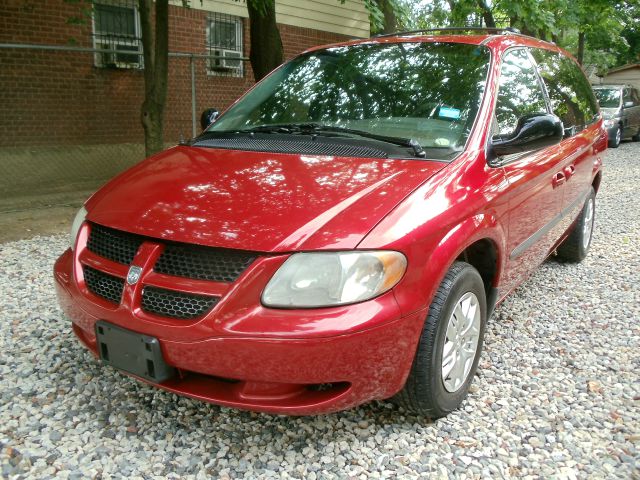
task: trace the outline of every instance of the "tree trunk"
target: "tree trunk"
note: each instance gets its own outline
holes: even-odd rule
[[[376,0],[378,7],[382,12],[384,16],[384,22],[382,30],[380,33],[384,34],[393,33],[398,31],[397,18],[394,10],[389,0]]]
[[[280,34],[276,23],[275,0],[247,0],[247,7],[249,16],[251,44],[250,49],[250,60],[254,74],[255,81],[258,81],[264,77],[283,62],[283,49]]]
[[[141,110],[141,122],[144,130],[146,155],[149,156],[163,150],[163,117],[167,92],[168,64],[168,0],[155,0],[155,30],[152,24],[152,16],[153,0],[139,0],[139,6],[142,35],[144,66],[144,75],[145,95]]]
[[[496,24],[491,10],[488,6],[485,0],[478,0],[478,6],[480,7],[482,16],[486,27],[491,28],[496,28]]]
[[[583,32],[579,32],[578,37],[578,48],[577,57],[576,57],[578,62],[582,67],[584,59],[585,41],[585,33]]]

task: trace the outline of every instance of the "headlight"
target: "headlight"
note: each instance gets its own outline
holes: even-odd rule
[[[604,125],[606,129],[613,127],[615,123],[615,120],[613,119],[607,119],[604,121]]]
[[[279,269],[268,283],[262,295],[262,302],[265,306],[285,308],[301,308],[322,307],[349,304],[367,300],[379,295],[394,287],[401,279],[406,269],[407,263],[405,256],[399,252],[389,251],[365,251],[361,252],[340,252],[300,253],[292,255]]]
[[[71,228],[70,245],[72,250],[74,248],[79,229],[85,220],[87,212],[83,205],[79,210],[76,215],[73,221]]]

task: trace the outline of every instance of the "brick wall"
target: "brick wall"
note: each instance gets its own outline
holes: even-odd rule
[[[143,72],[138,70],[96,68],[92,53],[4,49],[0,49],[0,147],[125,143],[140,143],[143,138],[139,118],[139,112],[143,97]],[[79,15],[79,5],[61,0],[4,0],[0,13],[0,43],[30,43],[34,44],[92,46],[90,22],[78,25],[69,24],[69,19]],[[189,58],[170,57],[169,84],[165,124],[165,139],[174,143],[182,135],[191,136],[191,70]],[[253,84],[253,75],[249,63],[245,63],[244,78],[214,76],[207,74],[205,60],[195,59],[197,112],[211,106],[224,109]],[[205,53],[205,28],[207,11],[171,6],[170,11],[170,51]],[[280,25],[285,54],[289,58],[311,46],[347,40],[345,36],[311,29]],[[244,19],[244,55],[249,56],[248,21]]]

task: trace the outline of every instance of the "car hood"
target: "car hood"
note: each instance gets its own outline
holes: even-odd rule
[[[179,146],[147,159],[112,180],[87,202],[88,220],[107,226],[152,237],[211,246],[267,252],[324,249],[353,249],[369,231],[408,194],[447,164],[439,161],[359,158],[253,152]]]

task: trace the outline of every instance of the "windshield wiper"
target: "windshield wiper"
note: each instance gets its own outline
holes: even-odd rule
[[[325,132],[349,134],[372,139],[412,149],[414,156],[421,158],[426,158],[426,153],[420,144],[414,139],[386,136],[372,133],[367,131],[323,124],[310,122],[312,123],[297,123],[283,124],[261,125],[246,129],[236,130],[240,133],[303,133],[313,134]]]

